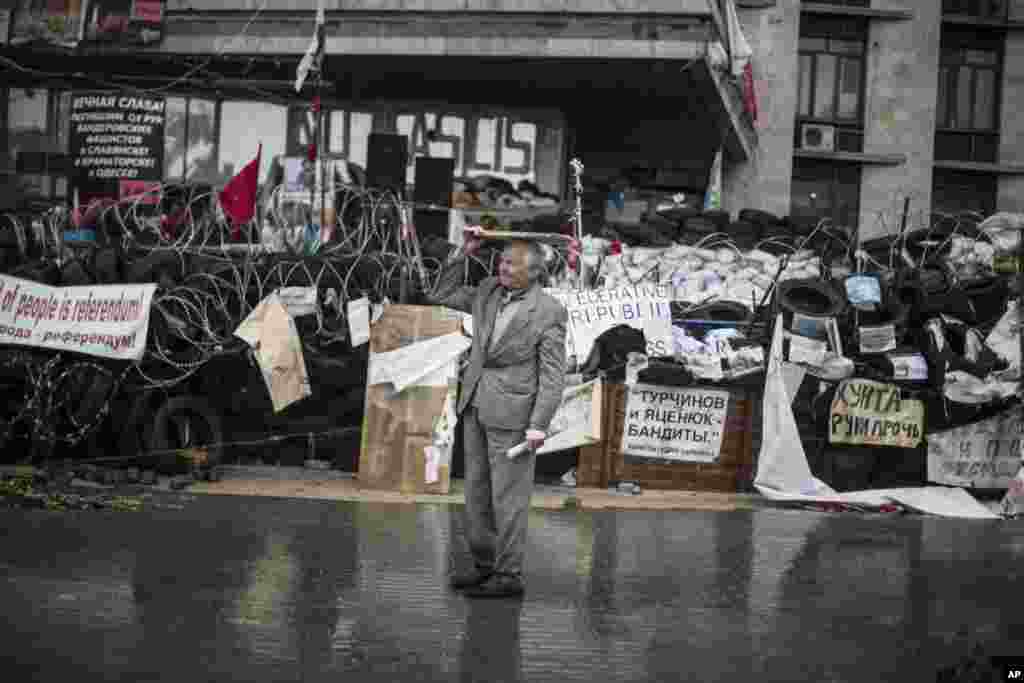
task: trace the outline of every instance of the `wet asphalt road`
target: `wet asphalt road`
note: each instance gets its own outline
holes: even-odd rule
[[[197,497],[180,509],[113,512],[0,511],[0,659],[0,679],[7,681],[419,681],[933,681],[936,670],[957,660],[974,643],[983,643],[991,654],[1024,655],[1024,522],[968,522],[934,518],[841,516],[797,511],[627,513],[535,512],[531,519],[527,596],[521,601],[471,601],[449,591],[444,582],[452,557],[461,556],[461,508],[222,497]]]

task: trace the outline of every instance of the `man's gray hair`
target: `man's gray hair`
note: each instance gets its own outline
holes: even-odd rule
[[[543,279],[547,274],[547,255],[541,243],[533,240],[513,240],[509,245],[520,244],[526,249],[528,264],[528,268],[529,278],[531,282],[536,282]]]

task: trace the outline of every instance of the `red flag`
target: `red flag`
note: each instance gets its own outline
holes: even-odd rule
[[[255,215],[259,172],[262,144],[260,144],[256,158],[248,164],[228,182],[219,194],[219,199],[224,212],[231,221],[233,227],[232,234],[237,239],[241,233],[241,225],[250,222]]]
[[[755,88],[755,83],[753,75],[752,65],[749,60],[743,69],[743,97],[746,108],[753,122],[756,124],[758,120],[758,106]]]

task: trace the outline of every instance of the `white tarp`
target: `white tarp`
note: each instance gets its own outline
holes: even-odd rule
[[[395,350],[383,353],[371,353],[368,366],[368,385],[392,384],[395,390],[400,393],[410,386],[421,384],[447,386],[449,373],[438,374],[459,358],[459,356],[471,346],[471,340],[460,333],[451,333],[407,345]],[[436,376],[439,378],[437,382],[427,381]]]
[[[121,360],[139,360],[145,351],[155,284],[133,284],[57,287],[0,274],[0,343],[65,351]]]
[[[763,412],[762,444],[754,484],[761,494],[778,502],[805,503],[830,503],[855,507],[876,508],[889,504],[896,504],[919,512],[941,516],[980,519],[999,519],[998,515],[984,506],[962,489],[939,487],[927,487],[871,490],[840,493],[813,476],[804,452],[791,406],[792,397],[785,378],[785,363],[781,360],[782,346],[782,315],[776,321],[766,381]],[[797,378],[790,375],[791,382]]]

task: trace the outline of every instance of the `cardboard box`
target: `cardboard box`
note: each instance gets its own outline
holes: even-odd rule
[[[456,360],[420,382],[398,393],[390,383],[367,386],[358,476],[361,485],[370,488],[412,493],[447,494],[450,489],[450,466],[455,424],[454,416],[458,382],[458,367]],[[461,314],[442,307],[391,305],[371,328],[370,363],[374,362],[373,355],[403,348],[428,339],[461,331]],[[434,476],[428,477],[427,447],[433,447],[438,456]]]

